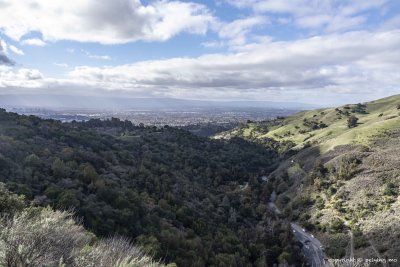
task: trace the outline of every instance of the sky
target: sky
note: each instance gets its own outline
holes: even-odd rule
[[[0,0],[0,94],[26,94],[93,95],[119,97],[146,97],[212,100],[255,100],[300,102],[327,105],[362,102],[400,93],[400,0],[206,0],[202,1],[134,0],[73,0],[65,1],[43,0]]]

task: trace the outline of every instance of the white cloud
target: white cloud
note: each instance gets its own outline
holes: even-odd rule
[[[87,57],[94,59],[101,60],[111,60],[112,58],[110,56],[106,55],[99,55],[93,54],[85,50],[81,50],[83,54],[84,53]]]
[[[370,10],[382,10],[389,4],[390,0],[373,0],[351,1],[344,1],[330,0],[320,1],[298,0],[225,0],[226,2],[239,8],[250,8],[257,14],[262,14],[264,13],[289,15],[293,17],[293,23],[297,26],[302,28],[321,29],[325,30],[329,32],[340,31],[359,28],[368,19],[363,12]]]
[[[43,76],[38,69],[29,69],[23,68],[16,70],[10,67],[0,66],[0,88],[18,87],[29,88],[39,88],[43,86]]]
[[[0,52],[3,52],[4,54],[8,54],[8,46],[6,42],[4,40],[0,39]]]
[[[0,67],[5,66],[3,65],[8,65],[8,66],[16,64],[8,57],[8,50],[9,46],[8,45],[4,40],[0,39]],[[0,77],[1,79],[1,75]]]
[[[332,90],[344,87],[351,88],[351,92],[374,90],[378,87],[390,86],[399,84],[400,54],[400,31],[381,33],[356,32],[317,37],[291,42],[272,42],[255,47],[250,51],[226,55],[219,54],[207,55],[197,58],[176,58],[165,60],[148,61],[114,67],[95,68],[83,66],[76,68],[70,72],[70,78],[76,81],[89,82],[99,87],[128,90],[135,88],[158,91],[162,87],[170,94],[179,91],[185,91],[189,95],[197,91],[213,89],[215,92],[223,90],[237,91],[266,90],[278,91],[303,90]]]
[[[153,1],[147,5],[142,4],[140,0],[118,0],[108,1],[86,0],[55,1],[51,0],[30,0],[28,4],[26,1],[2,0],[3,4],[0,14],[0,27],[5,34],[15,40],[20,40],[25,34],[36,31],[41,33],[45,41],[69,40],[83,42],[95,42],[105,44],[125,43],[139,40],[152,41],[164,41],[182,32],[186,32],[194,34],[205,34],[214,19],[205,5],[188,2],[172,1]]]
[[[22,41],[21,42],[22,45],[40,46],[45,46],[46,44],[43,40],[36,38],[32,38],[30,39],[26,39]]]
[[[261,16],[256,16],[235,20],[229,23],[222,24],[222,25],[219,31],[219,38],[225,39],[229,41],[230,46],[237,46],[246,45],[247,41],[248,34],[251,33],[252,29],[255,27],[269,23],[268,18]]]
[[[24,52],[20,49],[16,47],[13,45],[9,45],[9,49],[14,53],[18,55],[22,55],[20,56],[24,55]]]
[[[7,85],[35,87],[39,89],[50,87],[54,90],[71,90],[122,93],[136,95],[218,99],[244,98],[306,101],[312,97],[324,98],[328,101],[334,101],[335,97],[342,97],[352,95],[361,97],[370,96],[377,96],[400,91],[400,30],[382,32],[368,32],[364,31],[313,37],[294,41],[267,41],[253,44],[250,49],[228,54],[211,54],[193,58],[175,58],[140,62],[118,66],[98,67],[80,66],[69,71],[67,79],[54,79],[44,78],[33,80],[27,79],[27,74],[8,74],[8,78],[4,79],[0,71],[0,77],[3,87]]]

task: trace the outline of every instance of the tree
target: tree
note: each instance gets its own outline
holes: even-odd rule
[[[19,196],[15,194],[13,194],[8,191],[3,183],[0,183],[0,214],[11,214],[11,215],[17,212],[22,210],[25,206],[25,201],[23,196]]]
[[[29,155],[25,158],[24,162],[27,166],[36,167],[40,165],[41,163],[40,158],[35,154],[31,154]]]
[[[83,175],[86,182],[95,182],[98,178],[98,174],[95,169],[91,164],[87,164],[83,169]]]
[[[59,177],[61,177],[60,178],[65,176],[66,172],[64,161],[63,162],[60,158],[56,158],[53,163],[52,166],[52,168],[54,176]]]
[[[347,121],[347,124],[348,128],[352,128],[357,126],[357,123],[359,119],[355,116],[353,115],[354,116],[350,116]]]

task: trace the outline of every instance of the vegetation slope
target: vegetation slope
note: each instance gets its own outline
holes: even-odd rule
[[[237,138],[229,140],[213,140],[193,135],[186,131],[169,127],[162,128],[135,126],[130,122],[114,119],[105,121],[93,120],[83,123],[73,122],[64,124],[58,121],[41,119],[33,116],[23,116],[0,109],[0,181],[5,183],[12,192],[23,195],[37,206],[49,206],[61,210],[74,209],[86,228],[101,237],[121,235],[133,240],[156,259],[167,263],[174,262],[179,266],[268,266],[279,263],[294,263],[303,262],[300,245],[294,241],[288,222],[277,218],[268,210],[266,203],[272,189],[257,178],[264,174],[269,174],[276,166],[280,154],[272,146],[268,148]]]
[[[286,142],[291,148],[288,153],[289,158],[281,162],[280,166],[269,176],[269,181],[278,194],[277,204],[284,210],[285,216],[297,221],[317,235],[326,246],[326,251],[330,257],[337,258],[343,257],[386,258],[397,258],[400,253],[400,157],[400,96],[397,95],[375,101],[344,106],[336,108],[305,111],[288,118],[279,118],[273,121],[251,123],[230,131],[217,135],[216,138],[228,139],[234,137],[241,137],[246,140],[261,144],[277,141]]]
[[[106,267],[112,266],[125,267],[160,267],[165,265],[156,263],[125,239],[116,237],[104,239],[98,239],[75,221],[71,212],[61,211],[54,211],[49,208],[34,207],[27,202],[23,196],[19,196],[8,191],[2,182],[0,185],[0,265],[6,267],[30,266],[34,267],[45,266]]]
[[[400,127],[399,115],[400,95],[390,97],[366,103],[347,105],[336,108],[321,109],[301,112],[287,118],[278,118],[274,120],[256,123],[249,123],[230,131],[217,134],[215,138],[219,138],[228,139],[233,136],[237,136],[242,137],[248,140],[259,142],[270,139],[277,141],[291,142],[295,148],[300,148],[311,145],[317,145],[323,153],[339,145],[354,144],[360,144],[367,145],[375,140],[380,134]],[[357,127],[348,128],[348,119],[353,116],[358,117]]]

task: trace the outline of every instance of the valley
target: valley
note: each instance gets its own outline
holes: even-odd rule
[[[348,105],[332,109],[304,111],[289,117],[257,122],[249,122],[210,137],[195,135],[185,130],[167,126],[162,127],[139,125],[116,118],[102,120],[74,121],[69,123],[0,111],[0,179],[10,191],[23,196],[35,207],[51,207],[57,210],[74,209],[86,228],[101,238],[116,234],[125,236],[146,252],[165,263],[180,266],[243,266],[248,263],[257,266],[275,264],[300,266],[299,262],[313,266],[332,266],[330,259],[373,258],[396,258],[400,249],[399,178],[400,96],[395,96],[367,103]],[[350,118],[357,115],[357,124],[351,126]]]
[[[119,0],[115,1],[83,0],[56,1],[48,0],[0,0],[0,267],[400,267],[400,0]]]

